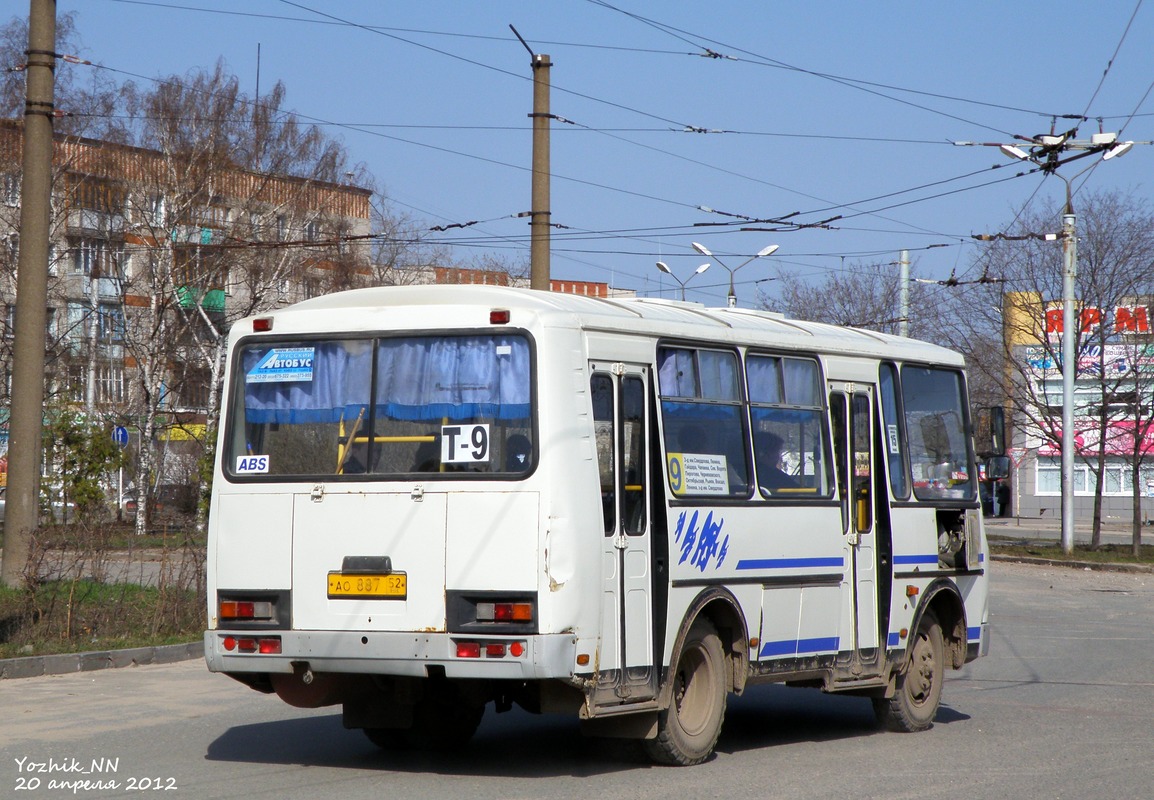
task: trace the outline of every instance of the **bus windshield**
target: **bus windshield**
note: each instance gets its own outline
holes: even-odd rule
[[[225,470],[232,478],[267,476],[314,478],[329,476],[384,476],[417,473],[525,474],[533,467],[530,347],[527,337],[509,334],[379,338],[343,338],[251,341],[240,346],[234,359]]]

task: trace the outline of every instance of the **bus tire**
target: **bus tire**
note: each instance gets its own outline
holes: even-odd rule
[[[643,747],[650,758],[661,764],[688,766],[703,762],[712,754],[722,727],[727,698],[726,661],[720,638],[715,628],[707,619],[698,618],[688,632],[672,676],[672,696],[669,706],[658,714],[658,732],[655,738],[643,742]]]
[[[876,718],[886,729],[897,732],[917,732],[931,728],[940,705],[945,669],[945,648],[941,626],[933,612],[927,609],[922,617],[911,647],[908,668],[897,677],[895,694],[890,698],[874,698],[873,702]]]

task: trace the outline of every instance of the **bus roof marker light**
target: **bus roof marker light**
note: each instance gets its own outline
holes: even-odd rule
[[[261,317],[253,319],[253,332],[270,332],[273,327],[273,317]]]
[[[509,324],[511,316],[509,309],[491,309],[489,315],[490,324],[497,325],[502,325]]]

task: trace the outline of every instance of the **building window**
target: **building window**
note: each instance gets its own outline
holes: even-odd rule
[[[1133,497],[1133,483],[1131,465],[1119,459],[1109,459],[1106,464],[1103,475],[1103,496]],[[1061,457],[1054,457],[1039,457],[1036,464],[1035,495],[1040,496],[1061,496]],[[1076,459],[1073,468],[1072,481],[1075,495],[1084,496],[1093,496],[1095,489],[1095,474],[1085,462]],[[1154,464],[1141,467],[1140,478],[1141,484],[1140,491],[1145,497],[1154,487]]]
[[[0,195],[5,205],[12,207],[16,207],[20,205],[21,185],[21,179],[19,173],[5,173],[0,178]]]
[[[69,240],[69,268],[73,274],[95,277],[118,279],[122,277],[125,252],[123,246],[103,239],[87,238],[74,238]]]

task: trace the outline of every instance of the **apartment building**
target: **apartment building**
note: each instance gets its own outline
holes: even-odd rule
[[[235,318],[297,301],[316,293],[366,284],[369,280],[370,191],[356,186],[244,170],[198,154],[170,154],[96,140],[58,136],[54,148],[46,378],[47,403],[66,403],[133,430],[151,402],[159,415],[158,440],[180,440],[201,431],[212,394],[214,343]],[[18,120],[0,120],[0,456],[6,451],[10,393],[20,206],[22,126]]]

